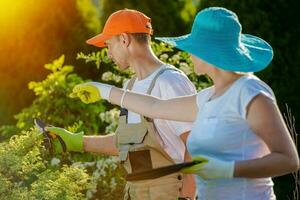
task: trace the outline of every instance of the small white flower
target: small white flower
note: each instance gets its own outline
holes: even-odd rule
[[[103,72],[102,79],[102,80],[107,81],[111,80],[113,75],[113,73],[111,72],[105,72],[104,74]]]
[[[175,62],[176,62],[176,63],[180,61],[180,56],[178,54],[174,54],[176,55],[173,55],[171,59]]]
[[[114,189],[115,189],[117,185],[116,180],[114,177],[112,177],[110,183],[111,187]]]
[[[181,62],[179,67],[180,69],[181,70],[187,75],[191,74],[193,71],[193,70],[187,63]]]
[[[60,162],[60,159],[59,159],[55,157],[51,160],[51,165],[54,166],[58,166]]]
[[[166,54],[161,54],[160,57],[161,60],[166,60],[169,56]]]
[[[86,195],[87,199],[91,199],[93,196],[93,192],[90,190],[89,189],[86,193]]]

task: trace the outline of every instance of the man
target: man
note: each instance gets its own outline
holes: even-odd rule
[[[83,136],[83,134],[73,134],[63,129],[55,127],[49,127],[46,129],[59,136],[65,141],[68,151],[91,152],[100,153],[110,155],[118,155],[122,163],[129,174],[191,160],[185,148],[186,139],[191,128],[191,124],[157,119],[149,119],[121,108],[119,124],[116,134],[101,136]],[[137,92],[151,95],[166,99],[181,96],[194,94],[196,91],[193,85],[183,73],[175,68],[164,63],[155,56],[150,46],[150,42],[152,33],[151,19],[142,13],[136,10],[124,9],[113,13],[108,19],[105,25],[102,33],[88,40],[87,43],[99,47],[108,47],[108,56],[118,65],[121,71],[131,67],[135,73],[136,77],[125,83],[123,88]],[[150,180],[134,180],[128,181],[126,185],[124,199],[138,200],[152,200],[156,199],[173,200],[178,197],[195,199],[195,184],[194,177],[190,175],[183,176],[179,173],[173,174]],[[87,90],[91,89],[97,93],[97,83],[92,83],[84,86]],[[91,92],[91,94],[84,103],[89,103],[97,101]]]

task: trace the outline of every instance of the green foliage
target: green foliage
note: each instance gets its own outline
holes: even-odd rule
[[[92,199],[96,197],[103,199],[121,199],[124,182],[123,173],[117,164],[116,158],[96,157],[90,162],[85,161],[75,162],[76,158],[69,157],[69,162],[74,163],[70,166],[65,166],[61,158],[53,158],[49,157],[48,153],[41,144],[42,134],[34,130],[20,133],[12,137],[9,141],[0,143],[0,180],[1,186],[0,199],[4,199],[4,197],[8,197],[13,200],[22,199]],[[84,156],[81,160],[87,160]],[[116,193],[110,193],[116,191]]]
[[[7,142],[0,143],[0,182],[1,186],[0,193],[0,199],[9,199],[13,200],[26,199],[34,200],[41,199],[84,199],[83,191],[87,190],[90,185],[89,181],[89,177],[85,170],[74,166],[64,166],[61,168],[52,167],[47,160],[43,159],[45,154],[45,150],[41,145],[42,138],[40,133],[35,130],[31,130],[14,136]]]
[[[10,138],[12,136],[17,132],[19,132],[19,130],[16,126],[10,125],[2,125],[4,126],[0,126],[0,142]]]
[[[49,124],[64,127],[73,132],[84,130],[86,134],[97,134],[98,130],[108,133],[112,133],[116,128],[119,111],[115,108],[104,112],[106,107],[103,102],[88,105],[84,104],[78,99],[72,99],[68,97],[72,89],[76,84],[84,82],[80,77],[73,72],[73,67],[68,65],[64,65],[64,56],[61,57],[49,64],[45,64],[45,68],[51,72],[46,79],[40,82],[33,82],[29,83],[29,88],[34,91],[36,98],[31,105],[15,116],[18,121],[17,127],[9,126],[4,126],[0,127],[0,138],[2,142],[0,152],[0,182],[2,186],[0,199],[5,196],[15,199],[90,199],[98,198],[105,199],[122,199],[124,183],[123,172],[117,164],[116,158],[105,157],[82,154],[69,154],[52,158],[49,154],[41,145],[41,134],[30,129],[33,125],[32,120],[37,117],[43,119]],[[100,53],[98,57],[99,61],[105,59],[106,53]],[[26,132],[17,132],[20,130],[30,130]],[[13,135],[9,141],[6,140]],[[93,53],[90,60],[93,60]]]
[[[78,10],[81,15],[85,25],[89,30],[95,34],[100,32],[100,22],[98,18],[99,17],[99,13],[95,6],[94,7],[91,1],[92,0],[78,0],[76,1],[77,5],[77,8]]]
[[[121,199],[124,183],[123,172],[120,168],[115,157],[108,158],[104,157],[99,157],[90,162],[78,162],[72,161],[72,165],[66,165],[58,158],[50,158],[47,151],[42,144],[42,134],[35,129],[23,132],[14,136],[8,141],[0,143],[0,199],[9,199],[13,200],[26,199],[34,200],[41,199],[61,200],[74,199]]]
[[[119,110],[120,109],[114,108],[110,110],[100,114],[101,121],[102,120],[105,124],[106,125],[105,132],[107,133],[111,133],[115,131],[118,125],[118,120],[120,112]]]
[[[97,68],[101,70],[100,72],[99,81],[104,82],[115,85],[121,87],[122,87],[123,82],[129,79],[133,74],[133,73],[130,69],[122,71],[119,70],[117,66],[113,63],[111,59],[108,58],[107,49],[107,47],[96,52],[88,53],[90,54],[85,54],[81,52],[77,54],[77,59],[86,61],[84,62],[86,63],[90,63],[95,64]]]
[[[31,185],[31,189],[30,194],[33,199],[44,199],[49,199],[53,200],[62,199],[87,199],[82,192],[88,188],[89,184],[89,177],[85,170],[80,168],[64,166],[60,169],[54,171],[50,169],[45,170],[44,172],[38,175],[38,180]]]
[[[9,141],[5,143],[1,143],[0,150],[0,173],[4,175],[10,180],[16,181],[16,182],[29,180],[33,176],[26,176],[29,174],[36,175],[36,173],[46,168],[43,162],[41,162],[41,155],[39,149],[40,144],[40,140],[38,140],[39,135],[35,132],[31,133],[26,131],[22,136],[13,136]]]
[[[75,162],[72,166],[78,167],[84,169],[86,169],[91,176],[91,183],[93,186],[87,191],[86,196],[90,199],[96,198],[99,199],[109,199],[113,200],[118,199],[123,199],[123,190],[125,182],[124,173],[118,162],[118,159],[115,157],[107,157],[109,158],[103,157],[105,158],[95,160],[90,162]]]
[[[79,130],[84,130],[86,134],[94,134],[100,131],[104,128],[100,122],[99,113],[103,112],[105,108],[103,102],[101,102],[89,105],[84,104],[78,99],[72,99],[68,97],[75,85],[83,82],[83,80],[77,75],[73,73],[73,66],[64,65],[64,55],[50,64],[46,64],[45,68],[51,71],[52,73],[48,75],[46,79],[40,82],[29,82],[29,89],[33,90],[37,98],[33,101],[32,105],[24,109],[14,117],[17,119],[17,127],[21,129],[29,129],[33,125],[32,123],[34,118],[40,118],[46,121],[48,124],[65,127],[72,126],[76,121]]]
[[[86,63],[92,62],[96,62],[95,63],[97,67],[98,70],[102,61],[101,62],[101,58],[103,58],[107,50],[105,49],[101,50],[103,51],[94,52],[90,54],[86,55],[82,53],[83,52],[77,54],[77,59],[84,59]],[[103,62],[107,63],[109,61],[104,60]]]
[[[127,0],[99,0],[100,18],[100,22],[103,26],[109,15],[118,10],[126,8],[131,9],[135,9],[140,11],[144,13],[152,19],[152,25],[154,30],[154,34],[158,36],[169,36],[175,34],[173,33],[180,34],[186,33],[189,28],[194,15],[196,10],[196,8],[192,0],[182,0],[178,1],[170,0],[155,0],[149,1]]]

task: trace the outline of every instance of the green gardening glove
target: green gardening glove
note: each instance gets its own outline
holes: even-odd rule
[[[195,174],[199,176],[203,179],[214,179],[229,178],[233,178],[234,170],[234,161],[226,161],[211,157],[207,156],[198,156],[193,158],[193,161],[197,161],[201,162],[190,167],[183,168],[180,172],[187,174]]]
[[[56,127],[46,127],[46,130],[50,132],[49,134],[51,135],[52,139],[53,146],[53,150],[55,154],[59,154],[63,152],[63,148],[60,141],[59,140],[56,136],[59,135],[66,145],[66,150],[68,151],[79,152],[83,152],[83,132],[75,133],[70,132],[62,128]]]
[[[109,100],[109,95],[112,87],[111,85],[95,82],[89,82],[87,83],[80,84],[76,85],[73,89],[73,91],[70,95],[71,98],[75,98],[77,97],[81,99],[81,101],[87,104],[96,102],[102,99],[102,98],[108,100]]]

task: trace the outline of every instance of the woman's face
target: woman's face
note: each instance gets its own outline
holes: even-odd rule
[[[192,61],[194,65],[194,69],[195,73],[199,75],[203,75],[208,73],[208,69],[209,70],[211,65],[207,63],[199,58],[191,54],[190,54]]]

